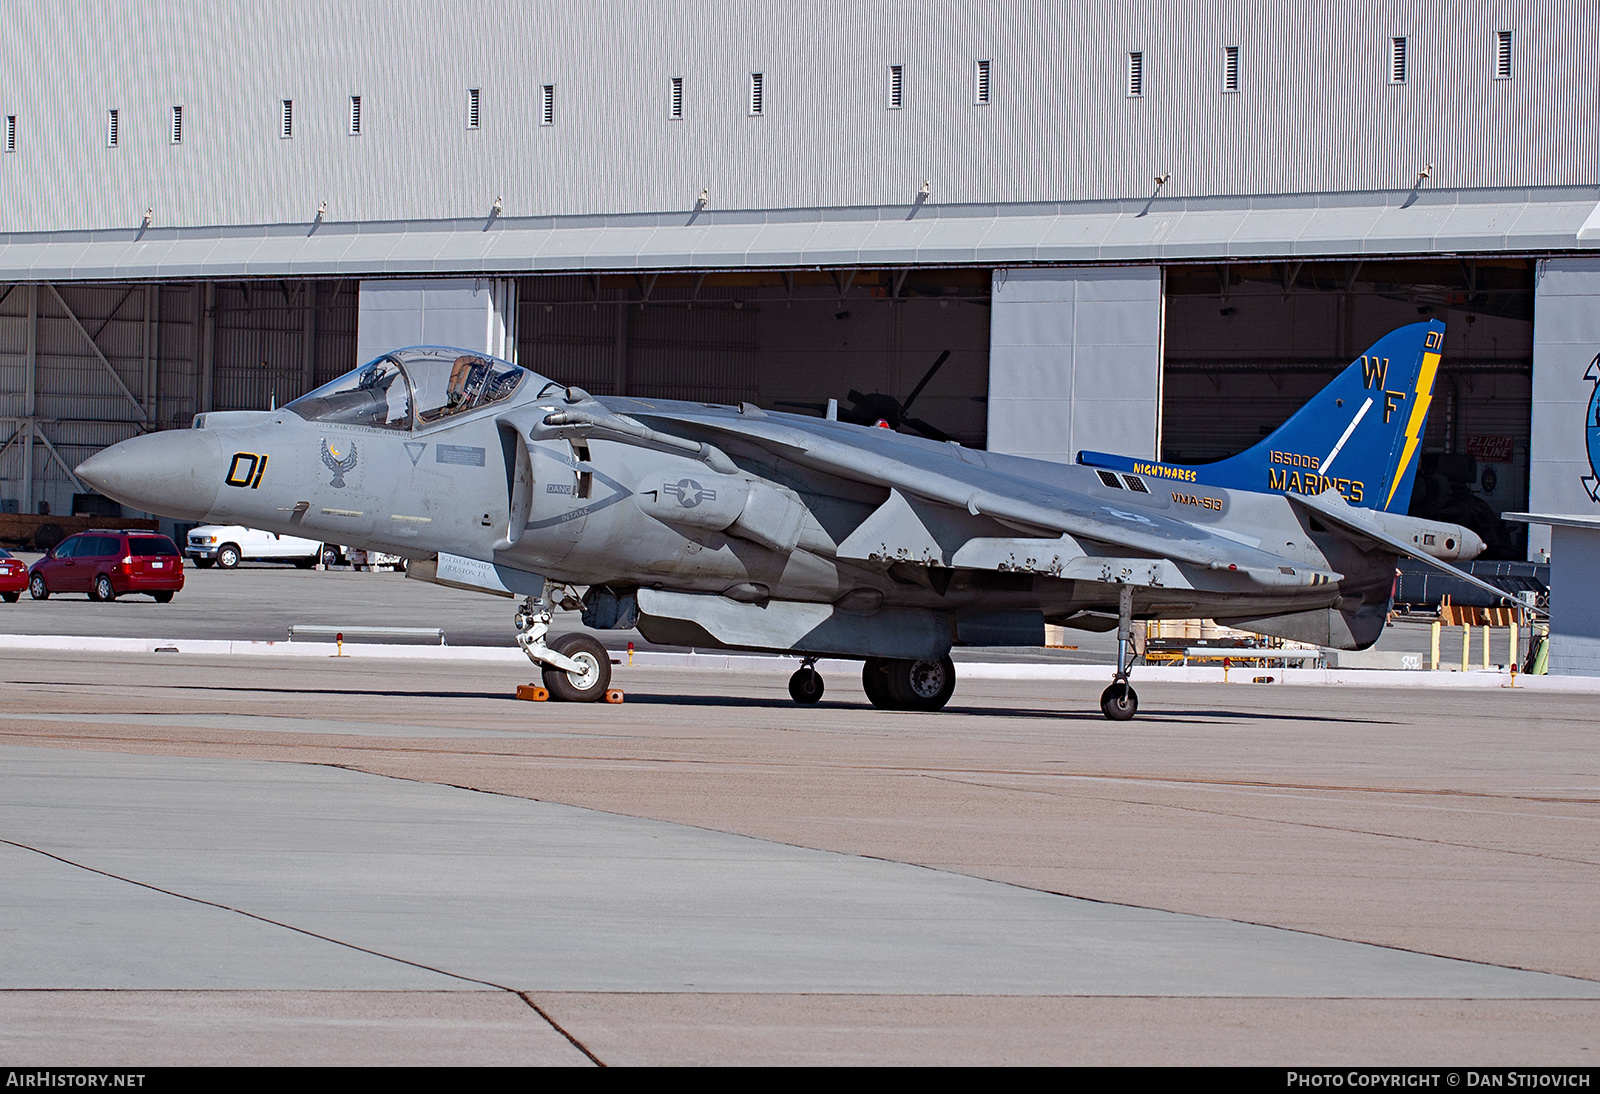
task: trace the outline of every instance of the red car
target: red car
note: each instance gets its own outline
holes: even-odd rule
[[[159,603],[168,603],[184,583],[183,564],[172,539],[148,531],[90,530],[69,537],[32,566],[27,584],[31,596],[40,601],[55,593],[81,592],[98,601],[108,601],[129,593],[148,593]]]
[[[0,598],[9,603],[16,602],[19,598],[21,591],[28,586],[28,571],[25,563],[0,548]]]

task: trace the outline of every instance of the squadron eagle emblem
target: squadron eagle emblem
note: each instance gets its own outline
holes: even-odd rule
[[[333,478],[330,483],[331,487],[342,488],[346,486],[345,474],[355,468],[359,454],[354,443],[350,443],[348,455],[343,455],[324,438],[321,443],[322,453],[322,463],[333,472]]]
[[[1597,354],[1586,371],[1584,379],[1594,383],[1587,406],[1585,426],[1585,444],[1592,475],[1580,476],[1584,489],[1594,501],[1600,502],[1600,354]]]

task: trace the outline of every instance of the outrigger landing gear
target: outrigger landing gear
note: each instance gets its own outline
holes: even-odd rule
[[[1129,682],[1129,674],[1136,654],[1132,640],[1132,611],[1133,591],[1131,586],[1125,584],[1120,587],[1118,630],[1118,666],[1111,685],[1101,695],[1101,709],[1107,718],[1116,721],[1130,720],[1138,710],[1138,699]]]
[[[817,657],[804,657],[800,668],[789,679],[789,692],[795,703],[803,705],[812,705],[819,702],[824,692],[824,681],[815,668]]]
[[[609,653],[600,642],[586,634],[569,634],[559,637],[552,646],[546,640],[553,614],[550,604],[543,597],[528,597],[513,620],[518,629],[517,642],[530,659],[540,666],[544,684],[553,699],[577,702],[596,701],[606,697],[611,675],[611,663]]]

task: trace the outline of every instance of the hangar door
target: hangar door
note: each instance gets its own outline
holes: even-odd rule
[[[1472,526],[1490,545],[1490,557],[1521,558],[1526,526],[1505,524],[1497,514],[1527,507],[1533,332],[1533,261],[1524,259],[1420,260],[1352,261],[1174,266],[1167,269],[1162,456],[1173,461],[1204,462],[1240,452],[1268,434],[1371,344],[1396,328],[1432,318],[1446,322],[1446,342],[1428,422],[1411,512]]]
[[[984,444],[989,347],[989,271],[985,269],[849,269],[834,270],[536,276],[519,279],[518,363],[591,392],[735,404],[745,400],[769,409],[819,414],[832,397],[849,413],[850,393],[887,395],[897,406],[912,401],[906,417],[972,446]],[[919,393],[916,389],[942,355],[945,359]]]

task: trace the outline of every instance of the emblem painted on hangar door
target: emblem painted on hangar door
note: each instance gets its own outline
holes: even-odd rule
[[[1594,383],[1587,405],[1585,424],[1585,439],[1587,455],[1591,468],[1591,475],[1582,477],[1583,486],[1591,499],[1600,502],[1600,354],[1596,354],[1583,378]]]

